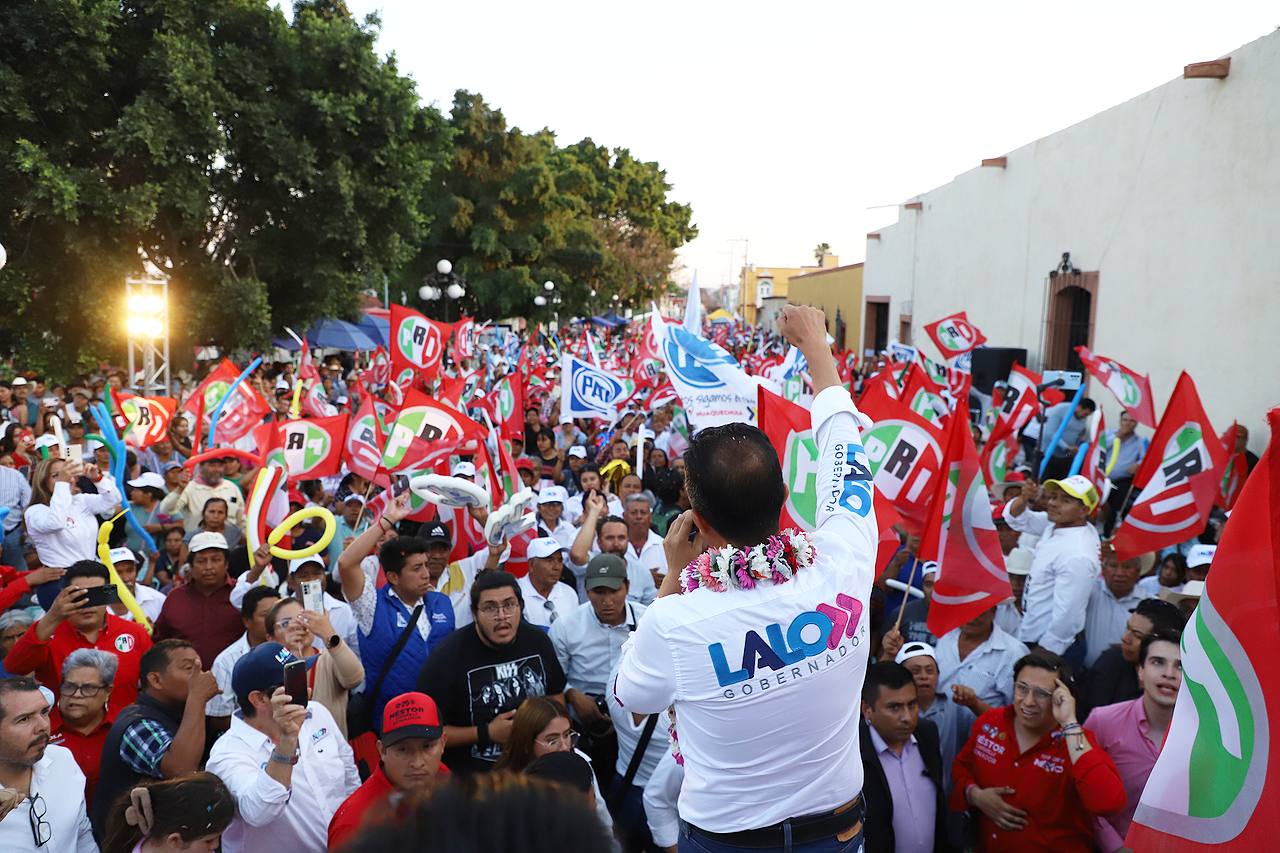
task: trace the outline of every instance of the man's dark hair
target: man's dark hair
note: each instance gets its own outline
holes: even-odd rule
[[[0,721],[4,720],[5,712],[3,698],[12,693],[19,693],[38,692],[40,687],[34,678],[27,676],[14,676],[6,678],[0,678]]]
[[[429,550],[426,542],[415,537],[400,536],[390,540],[381,547],[378,554],[379,560],[384,573],[394,573],[399,574],[403,569],[409,557],[416,554],[426,554]]]
[[[1090,398],[1086,397],[1081,399],[1076,408],[1082,408],[1091,413],[1095,411],[1097,407],[1095,402]]]
[[[508,572],[500,570],[484,571],[477,576],[471,587],[470,595],[471,601],[471,608],[473,612],[478,610],[481,594],[486,591],[509,587],[513,590],[523,612],[524,602],[516,578]]]
[[[1073,688],[1073,673],[1070,665],[1058,655],[1043,650],[1026,654],[1015,662],[1013,672],[1015,681],[1023,669],[1029,667],[1043,669],[1053,673],[1071,689]]]
[[[270,586],[256,585],[245,594],[240,610],[242,618],[245,622],[251,621],[258,606],[262,601],[271,598],[281,598],[280,593],[274,588]]]
[[[593,776],[591,766],[586,760],[574,752],[552,752],[535,759],[524,771],[528,775],[584,793],[592,790]]]
[[[161,674],[167,669],[173,653],[180,649],[194,647],[188,641],[174,638],[159,641],[143,654],[139,666],[140,689],[146,689],[148,685],[148,676],[153,673]]]
[[[683,484],[681,476],[676,472],[670,469],[657,469],[652,472],[646,471],[645,479],[646,485],[664,506],[673,506],[678,502],[680,489]]]
[[[1157,598],[1147,598],[1139,602],[1132,612],[1151,620],[1153,627],[1153,632],[1164,631],[1175,631],[1180,632],[1185,629],[1186,617],[1178,607],[1170,602]]]
[[[891,660],[886,660],[870,664],[867,669],[862,692],[862,699],[865,703],[873,708],[878,700],[882,687],[893,691],[914,683],[912,674],[906,667]]]
[[[1139,666],[1145,665],[1151,645],[1156,642],[1167,642],[1172,643],[1176,646],[1180,645],[1181,639],[1181,631],[1170,629],[1157,629],[1147,636],[1141,641],[1139,656]]]
[[[106,583],[111,583],[108,569],[99,562],[91,560],[80,560],[72,564],[67,570],[63,578],[65,584],[80,578],[100,578]]]
[[[606,515],[597,521],[596,528],[596,534],[598,538],[602,532],[605,525],[613,523],[621,524],[627,527],[627,523],[624,518],[614,515]]]
[[[756,427],[741,423],[731,423],[722,426],[706,428],[695,435],[684,455],[686,470],[686,489],[692,507],[710,526],[731,543],[742,546],[757,544],[777,532],[780,512],[786,498],[786,488],[777,454],[766,435]]]

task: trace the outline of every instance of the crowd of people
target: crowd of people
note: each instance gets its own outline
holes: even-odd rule
[[[927,629],[936,565],[919,557],[920,538],[903,529],[893,558],[875,566],[876,535],[847,499],[864,479],[853,457],[834,482],[841,500],[820,512],[811,566],[794,538],[766,553],[795,555],[782,582],[744,584],[753,611],[692,589],[685,568],[707,553],[776,541],[784,490],[773,449],[754,426],[717,427],[687,438],[672,407],[624,412],[618,422],[560,421],[555,397],[531,402],[512,448],[521,484],[537,493],[532,529],[496,543],[481,536],[489,510],[444,508],[424,519],[406,492],[368,508],[382,490],[352,471],[288,488],[290,510],[323,506],[335,515],[333,543],[312,556],[289,560],[245,545],[253,470],[235,454],[187,465],[200,424],[178,415],[162,440],[128,455],[122,496],[89,409],[127,379],[111,372],[64,386],[29,373],[0,383],[0,506],[7,508],[0,586],[0,851],[308,851],[373,849],[642,851],[755,849],[912,851],[1048,849],[1117,852],[1169,726],[1181,679],[1179,637],[1211,566],[1216,529],[1169,551],[1121,561],[1107,542],[1146,447],[1133,422],[1121,422],[1111,502],[1081,476],[1034,477],[1031,453],[989,492],[1013,596],[939,638]],[[814,433],[820,444],[860,451],[854,405],[815,331],[823,319],[788,309],[787,339],[804,349],[812,376]],[[843,640],[827,610],[800,607],[796,623],[769,615],[799,594],[856,604]],[[287,418],[295,371],[285,362],[251,377],[276,406],[269,419]],[[353,411],[356,382],[339,359],[324,366],[324,392],[334,405]],[[1049,411],[1048,431],[1067,419],[1063,452],[1073,454],[1092,401]],[[780,697],[745,726],[727,725],[725,698],[755,701],[772,687]],[[108,568],[99,560],[98,531],[126,506],[156,546],[121,523],[112,528]],[[781,686],[813,675],[847,692],[818,702]],[[701,641],[711,625],[748,638],[741,660]],[[289,530],[293,549],[318,541],[323,523],[313,520]],[[475,459],[456,455],[446,466],[451,477],[477,481]],[[120,579],[150,624],[105,590]],[[817,732],[804,744],[777,735],[793,724]],[[833,633],[812,645],[805,623]],[[66,428],[58,444],[49,418],[56,413]]]

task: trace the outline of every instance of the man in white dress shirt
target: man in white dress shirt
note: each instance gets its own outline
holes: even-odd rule
[[[658,713],[673,705],[685,776],[679,800],[682,841],[715,849],[758,848],[848,852],[861,848],[863,774],[858,735],[858,698],[866,671],[869,641],[869,607],[877,539],[871,475],[859,435],[860,414],[839,381],[826,338],[825,315],[813,308],[786,305],[779,326],[784,335],[807,358],[814,388],[811,416],[816,449],[816,529],[808,535],[814,561],[783,583],[760,582],[747,589],[731,583],[722,591],[703,585],[689,592],[681,591],[680,571],[707,549],[753,549],[777,534],[786,489],[779,460],[765,434],[740,422],[701,430],[684,455],[691,509],[674,521],[665,540],[669,565],[661,596],[648,609],[625,649],[613,690],[618,703],[629,713]]]
[[[293,704],[282,686],[284,665],[295,658],[279,643],[271,642],[257,646],[237,662],[231,679],[240,710],[232,718],[231,729],[215,743],[206,768],[224,781],[236,801],[238,815],[222,836],[222,853],[326,853],[327,828],[336,810],[360,784],[351,748],[328,710],[320,703]]]
[[[561,617],[567,615],[579,606],[577,595],[571,587],[560,581],[564,571],[564,549],[554,537],[542,537],[530,541],[527,550],[529,569],[527,575],[517,580],[524,602],[524,614],[526,621],[546,631]]]
[[[656,598],[657,592],[652,573],[642,565],[630,542],[630,529],[626,520],[620,516],[606,515],[607,505],[601,493],[588,498],[580,529],[569,552],[569,560],[577,574],[581,574],[590,559],[601,553],[611,553],[623,558],[628,566],[629,599],[647,606]]]
[[[651,529],[653,513],[653,501],[647,493],[639,492],[628,496],[624,502],[624,516],[628,529],[627,559],[629,564],[634,563],[649,573],[657,585],[668,570],[662,538]],[[646,604],[651,603],[651,599],[642,603]]]

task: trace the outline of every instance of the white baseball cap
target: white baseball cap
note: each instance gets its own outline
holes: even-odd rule
[[[587,452],[585,447],[580,445],[576,445],[569,448],[567,456],[574,457],[583,459],[587,459]]]
[[[290,560],[289,565],[289,574],[293,574],[305,565],[312,563],[319,565],[323,569],[325,565],[322,559],[315,555],[314,556]]]
[[[543,537],[532,540],[527,547],[527,557],[531,559],[545,559],[564,549],[558,540],[552,537]]]
[[[1187,567],[1191,568],[1210,565],[1216,552],[1216,545],[1197,544],[1191,548],[1186,559]]]
[[[126,547],[112,548],[109,553],[109,557],[113,565],[123,562],[130,562],[137,563],[137,557],[132,550]]]
[[[194,536],[189,544],[189,551],[193,554],[203,550],[214,549],[218,549],[226,551],[230,550],[226,538],[222,533],[207,531],[202,531]]]
[[[132,480],[127,481],[127,485],[136,488],[142,488],[149,487],[165,491],[166,487],[163,477],[159,474],[152,472],[144,472],[138,477]]]
[[[476,470],[473,462],[461,461],[456,464],[452,467],[451,475],[455,477],[463,476],[472,477],[476,476]]]
[[[568,499],[568,494],[566,489],[561,486],[552,485],[542,489],[538,497],[538,504],[554,503],[565,503]]]
[[[934,561],[925,561],[922,567],[921,574],[922,578],[931,577],[936,577],[940,571],[938,562]]]
[[[55,446],[59,443],[56,438],[52,433],[46,433],[35,439],[34,445],[36,449]]]
[[[354,502],[358,503],[362,505],[365,504],[365,500],[362,495],[353,492],[343,499],[342,503],[344,504]]]
[[[25,377],[17,376],[12,380],[11,385],[14,387],[18,387],[27,385],[28,383]]]
[[[1006,572],[1012,576],[1028,576],[1034,555],[1031,550],[1016,547],[1005,558]]]
[[[908,660],[916,657],[927,656],[936,659],[936,653],[933,647],[923,642],[911,642],[903,645],[895,657],[895,663],[902,664]]]

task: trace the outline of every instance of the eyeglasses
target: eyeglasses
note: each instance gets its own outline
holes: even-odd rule
[[[1015,695],[1024,697],[1029,693],[1034,696],[1035,700],[1042,703],[1047,703],[1052,699],[1053,693],[1042,688],[1033,687],[1022,682],[1016,682],[1014,686],[1015,690]]]
[[[31,804],[29,812],[29,820],[33,838],[33,842],[36,847],[42,847],[50,842],[52,831],[51,825],[44,819],[47,813],[47,806],[41,795],[35,793],[30,799]]]
[[[65,681],[60,684],[60,693],[65,696],[73,697],[79,695],[88,698],[95,696],[102,690],[106,688],[106,685],[100,684],[77,684]]]
[[[479,612],[486,616],[493,616],[502,613],[514,613],[519,611],[521,605],[516,601],[510,601],[499,604],[487,604],[480,607]]]
[[[543,605],[545,610],[549,613],[549,622],[554,623],[558,617],[555,603],[549,599],[544,601]]]
[[[575,748],[580,736],[576,731],[570,731],[557,735],[550,735],[544,738],[537,739],[539,744],[549,749],[555,749],[563,745],[567,744],[569,750]]]

